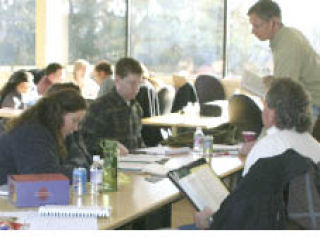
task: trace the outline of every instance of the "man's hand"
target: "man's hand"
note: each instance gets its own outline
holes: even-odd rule
[[[205,209],[199,212],[196,212],[194,216],[194,221],[197,228],[202,229],[208,229],[209,227],[209,218],[212,216],[213,212],[212,210],[206,207]]]

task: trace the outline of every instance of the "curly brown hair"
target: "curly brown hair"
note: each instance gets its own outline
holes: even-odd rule
[[[25,123],[29,123],[34,122],[38,123],[44,126],[55,136],[59,149],[59,153],[62,157],[66,156],[67,152],[61,130],[64,122],[63,117],[66,113],[76,112],[77,111],[86,109],[86,103],[84,98],[76,91],[72,89],[64,89],[51,94],[42,98],[32,107],[23,112],[20,116],[9,121],[6,126],[6,130],[9,132],[15,129],[21,125]]]
[[[272,81],[271,86],[266,95],[265,99],[268,107],[276,111],[276,121],[275,125],[280,129],[290,129],[294,128],[298,132],[302,133],[311,129],[312,120],[311,116],[310,99],[309,95],[300,83],[294,81],[289,78],[280,78]]]

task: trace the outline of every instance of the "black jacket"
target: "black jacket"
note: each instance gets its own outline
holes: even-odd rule
[[[259,159],[251,168],[248,174],[244,177],[235,190],[224,201],[221,205],[219,210],[214,214],[211,229],[235,229],[239,230],[246,229],[284,229],[286,221],[286,206],[284,196],[284,191],[291,180],[309,170],[314,165],[310,159],[302,156],[290,148],[283,154],[273,157]]]

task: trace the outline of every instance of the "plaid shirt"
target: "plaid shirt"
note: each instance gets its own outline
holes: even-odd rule
[[[143,112],[140,105],[136,100],[132,100],[129,106],[116,91],[114,87],[109,93],[97,99],[92,103],[90,105],[86,115],[82,123],[81,129],[88,151],[92,154],[101,154],[101,150],[99,146],[99,140],[105,138],[119,141],[131,151],[144,145],[141,136],[141,119]]]

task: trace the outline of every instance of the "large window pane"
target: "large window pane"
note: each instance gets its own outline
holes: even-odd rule
[[[35,0],[0,0],[0,11],[1,15],[0,22],[0,65],[35,65]]]
[[[255,38],[251,33],[251,28],[247,14],[249,7],[257,1],[255,0],[228,0],[228,25],[227,29],[228,34],[227,39],[227,75],[240,76],[245,68],[262,75],[270,74],[273,65],[271,51],[270,52],[268,41],[262,42]]]
[[[126,42],[125,38],[126,26],[126,0],[69,0],[69,62],[71,63],[80,58],[88,60],[93,64],[102,59],[106,59],[112,62],[114,62],[125,55],[125,50]]]
[[[222,71],[223,27],[223,0],[204,0],[200,1],[190,0],[181,0],[177,1],[167,0],[132,0],[131,39],[131,55],[135,57],[147,65],[149,69],[156,72],[167,73],[178,72],[182,71],[193,74],[206,73],[211,73],[221,75]]]

